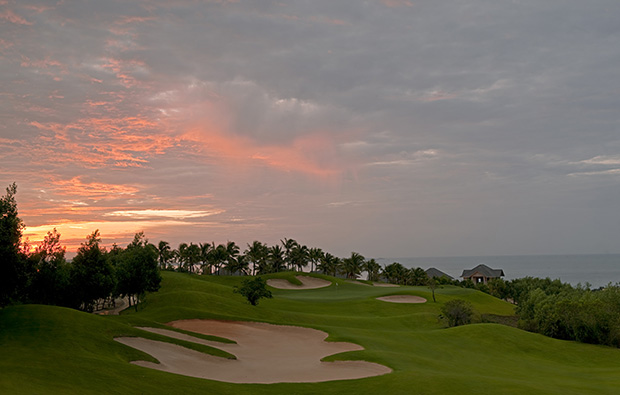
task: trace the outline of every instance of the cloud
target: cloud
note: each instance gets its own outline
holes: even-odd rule
[[[21,16],[16,14],[15,12],[9,9],[5,9],[5,10],[0,11],[0,19],[3,19],[11,23],[19,25],[24,25],[29,26],[34,24]]]
[[[470,1],[422,2],[391,0],[368,2],[310,2],[142,1],[56,2],[51,6],[34,0],[0,1],[0,55],[4,70],[0,75],[0,183],[18,182],[20,213],[31,227],[59,225],[78,242],[84,238],[66,225],[102,226],[121,242],[145,225],[154,236],[178,242],[204,236],[231,240],[292,237],[346,254],[355,249],[367,255],[448,255],[533,252],[598,252],[601,245],[616,251],[617,242],[610,236],[619,220],[612,197],[619,191],[612,181],[620,167],[618,134],[620,93],[618,3],[610,0],[594,4],[571,0],[562,4]],[[578,213],[586,213],[577,226],[564,226]],[[550,240],[554,226],[566,233]]]
[[[67,180],[57,180],[52,182],[57,192],[64,195],[71,195],[91,199],[117,199],[121,196],[134,196],[141,190],[135,186],[119,185],[97,182],[83,183],[80,176]]]
[[[147,209],[145,210],[125,210],[106,213],[103,216],[112,217],[119,217],[123,219],[136,219],[143,220],[147,219],[168,218],[179,220],[197,218],[205,217],[220,214],[224,212],[224,210],[194,211],[196,210],[179,210],[163,209],[159,210],[153,209]]]

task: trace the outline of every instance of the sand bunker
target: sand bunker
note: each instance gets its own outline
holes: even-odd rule
[[[195,377],[235,383],[321,382],[334,380],[355,379],[391,373],[391,369],[379,364],[361,361],[320,362],[325,356],[348,351],[363,350],[361,346],[351,343],[323,341],[328,336],[325,332],[306,328],[247,322],[230,322],[210,320],[182,320],[168,324],[174,327],[199,333],[218,336],[234,340],[238,344],[229,344],[209,341],[163,329],[149,328],[140,328],[164,335],[216,347],[235,355],[238,360],[231,360],[205,354],[172,344],[135,337],[121,337],[114,340],[147,353],[159,360],[160,364],[143,361],[131,362],[138,365],[168,372]]]
[[[396,303],[425,303],[427,300],[424,298],[418,296],[408,295],[393,295],[389,296],[379,297],[377,299],[382,301]]]
[[[268,279],[267,284],[272,287],[280,289],[295,289],[299,290],[304,289],[314,289],[319,288],[326,287],[332,284],[331,282],[323,279],[307,276],[299,275],[295,277],[303,284],[301,285],[292,284],[292,283],[285,279]]]

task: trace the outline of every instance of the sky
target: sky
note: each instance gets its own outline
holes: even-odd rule
[[[234,241],[243,248],[255,239],[272,245],[287,237],[342,257],[355,251],[367,257],[620,253],[620,3],[616,0],[441,0],[291,1],[105,0],[0,0],[0,188],[16,182],[19,214],[27,226],[23,236],[34,244],[55,227],[70,252],[98,228],[105,245],[125,245],[141,230],[151,242],[167,241],[171,244]]]

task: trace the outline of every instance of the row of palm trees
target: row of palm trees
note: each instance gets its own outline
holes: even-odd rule
[[[426,285],[428,281],[427,273],[422,268],[407,268],[397,262],[382,267],[373,259],[366,260],[360,253],[352,252],[350,257],[340,258],[318,248],[309,248],[293,239],[284,239],[278,244],[270,246],[259,241],[251,242],[243,252],[235,242],[229,241],[225,244],[205,243],[193,244],[181,243],[177,249],[172,249],[167,241],[160,241],[158,245],[159,262],[161,269],[205,274],[248,275],[259,275],[290,270],[295,271],[303,271],[309,267],[311,272],[320,272],[328,275],[356,279],[362,272],[366,272],[368,281],[381,281],[404,285]]]
[[[193,244],[181,243],[177,249],[172,249],[169,243],[161,240],[158,245],[159,262],[161,269],[175,270],[193,273],[212,274],[227,274],[256,275],[279,272],[288,270],[301,271],[309,267],[311,272],[317,271],[326,274],[354,279],[364,271],[368,272],[368,279],[372,281],[378,281],[381,270],[381,266],[373,259],[366,261],[361,254],[354,252],[347,258],[339,258],[318,248],[309,248],[293,239],[283,239],[281,244],[270,246],[257,240],[248,245],[242,253],[239,246],[233,241],[229,241],[225,244],[205,243]]]

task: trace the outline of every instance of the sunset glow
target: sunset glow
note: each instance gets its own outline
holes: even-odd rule
[[[97,228],[106,246],[126,243],[140,230],[153,242],[236,242],[243,247],[255,239],[272,245],[287,237],[344,256],[355,250],[366,256],[438,256],[616,252],[620,220],[615,200],[620,172],[618,114],[617,22],[618,5],[609,3],[607,10],[572,1],[569,6],[512,3],[500,6],[475,0],[469,4],[391,0],[337,3],[331,2],[142,1],[56,2],[0,0],[0,187],[16,182],[19,213],[26,226],[23,237],[35,244],[56,227],[71,254]],[[567,24],[548,23],[548,14]]]

